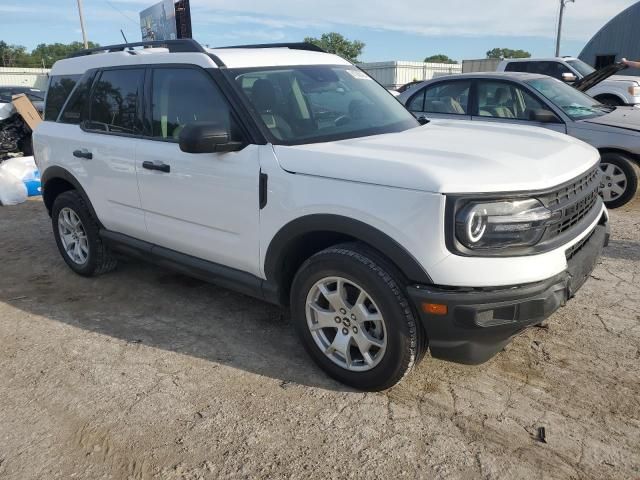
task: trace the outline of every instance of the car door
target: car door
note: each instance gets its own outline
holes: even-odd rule
[[[470,120],[469,104],[471,80],[451,80],[449,81],[441,81],[427,86],[417,91],[409,100],[406,105],[409,110],[417,117],[424,116],[430,119],[434,118],[457,119]]]
[[[516,124],[541,127],[564,133],[566,133],[566,125],[553,111],[550,107],[539,98],[524,87],[514,82],[491,79],[476,79],[476,93],[472,107],[472,120],[490,122]]]
[[[148,69],[146,85],[149,101],[147,108],[151,135],[137,146],[136,157],[140,193],[147,226],[147,239],[154,244],[185,254],[258,275],[259,244],[258,238],[259,204],[259,145],[248,145],[238,152],[193,154],[181,151],[178,141],[181,131],[191,122],[216,122],[225,126],[233,140],[242,140],[229,104],[209,74],[198,67],[178,66],[157,67]]]
[[[147,233],[140,201],[135,165],[135,151],[137,143],[144,132],[141,117],[144,68],[116,68],[87,73],[77,85],[59,116],[60,131],[57,150],[64,159],[64,164],[78,180],[86,192],[101,222],[107,229],[135,237],[141,237]]]

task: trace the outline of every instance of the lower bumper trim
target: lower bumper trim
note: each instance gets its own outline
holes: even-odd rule
[[[417,285],[409,287],[408,292],[417,308],[427,335],[432,356],[460,363],[479,364],[488,360],[501,350],[516,335],[527,327],[541,323],[574,296],[592,272],[608,238],[608,226],[603,224],[596,227],[586,242],[571,252],[567,270],[547,280],[527,285],[489,289],[451,289]],[[447,315],[435,315],[424,312],[421,308],[422,303],[447,304]]]

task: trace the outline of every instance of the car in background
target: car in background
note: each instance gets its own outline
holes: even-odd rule
[[[401,94],[398,98],[416,117],[453,119],[536,126],[567,134],[589,143],[600,151],[602,172],[601,193],[608,208],[616,208],[628,203],[636,194],[638,178],[633,165],[640,162],[640,110],[634,107],[612,106],[603,104],[559,80],[544,75],[523,73],[473,73],[449,76],[424,82],[420,86]]]
[[[534,59],[530,58],[520,59],[505,59],[497,67],[497,72],[508,72],[529,73],[547,75],[570,84],[602,103],[616,106],[640,104],[640,78],[632,76],[613,75],[619,71],[628,68],[623,64],[616,64],[597,70],[579,59],[572,57],[555,57]]]
[[[0,120],[3,120],[11,116],[15,111],[12,104],[12,96],[20,94],[25,94],[31,101],[39,112],[42,113],[44,105],[45,92],[40,89],[22,86],[0,86]]]

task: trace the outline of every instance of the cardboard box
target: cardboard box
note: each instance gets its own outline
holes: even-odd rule
[[[21,94],[12,96],[12,104],[33,132],[42,120],[41,116],[28,97],[24,94]]]

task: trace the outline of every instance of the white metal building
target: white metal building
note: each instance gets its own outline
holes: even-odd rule
[[[462,66],[458,64],[428,63],[421,62],[399,61],[387,61],[385,62],[371,62],[357,64],[363,69],[384,86],[389,89],[394,89],[413,81],[420,80],[427,80],[445,75],[462,73]]]
[[[47,86],[49,69],[39,68],[0,67],[0,86],[23,86],[37,88],[44,90]]]

